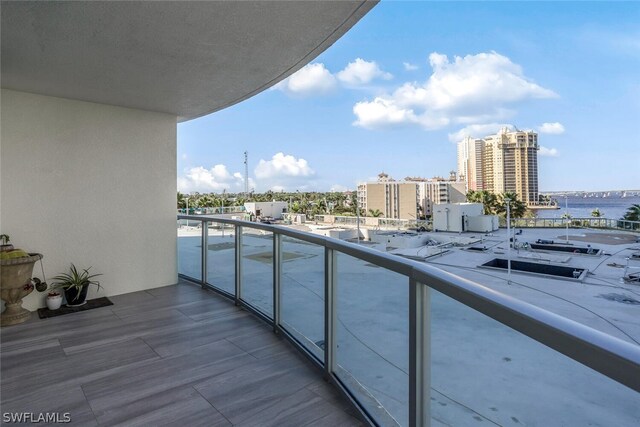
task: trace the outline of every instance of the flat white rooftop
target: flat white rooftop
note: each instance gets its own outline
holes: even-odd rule
[[[635,344],[640,344],[640,286],[623,282],[622,278],[628,258],[640,244],[635,242],[638,235],[612,231],[570,229],[569,234],[569,243],[578,247],[592,246],[603,250],[604,256],[595,256],[547,251],[511,250],[512,259],[516,260],[581,268],[586,268],[589,272],[584,280],[580,282],[513,272],[509,283],[507,272],[482,270],[476,267],[494,258],[507,258],[506,230],[502,229],[487,236],[481,233],[463,233],[462,236],[475,236],[481,239],[481,243],[469,246],[486,246],[488,250],[483,252],[470,251],[454,248],[442,256],[429,259],[426,262],[450,272],[571,319]],[[516,236],[517,243],[534,242],[539,239],[552,240],[556,243],[564,243],[566,235],[564,229],[523,229],[523,233]],[[629,261],[629,271],[640,271],[640,261]],[[615,298],[615,295],[626,296],[628,300],[637,300],[639,304],[621,302],[624,298]],[[458,236],[458,233],[434,233],[440,235]]]

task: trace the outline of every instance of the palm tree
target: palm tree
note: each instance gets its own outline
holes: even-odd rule
[[[317,206],[317,210],[318,214],[326,214],[327,212],[327,204],[325,199],[323,198],[316,197],[315,201],[313,203],[316,208]]]
[[[178,191],[177,194],[177,207],[178,209],[182,208],[185,208],[186,206],[185,200],[187,196]]]
[[[640,221],[640,204],[632,204],[627,210],[627,211],[622,219],[630,221]]]
[[[204,194],[206,195],[201,195],[197,200],[198,206],[203,207],[210,207],[214,205],[215,196],[212,194]]]
[[[368,211],[370,215],[370,216],[375,217],[377,218],[382,216],[384,214],[378,209],[369,209]]]
[[[299,201],[297,201],[297,200],[293,202],[291,206],[291,211],[294,213],[302,213],[302,207]]]
[[[343,207],[344,207],[346,199],[346,198],[345,194],[341,192],[336,192],[338,193],[334,193],[335,195],[336,206]]]
[[[484,214],[487,215],[496,214],[498,206],[498,201],[496,195],[485,190],[479,191],[474,191],[472,190],[467,193],[467,201],[474,203],[482,203],[484,208]]]
[[[522,218],[526,215],[527,209],[526,204],[519,199],[517,193],[513,192],[506,192],[499,195],[497,199],[497,204],[495,210],[496,213],[503,216],[506,216],[506,204],[505,199],[510,199],[510,214],[512,218]]]
[[[598,209],[600,208],[596,208],[591,212],[591,216],[595,218],[599,218],[603,216],[603,213]]]

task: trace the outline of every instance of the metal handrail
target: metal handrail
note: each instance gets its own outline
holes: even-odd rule
[[[411,283],[433,289],[513,329],[640,393],[640,347],[530,304],[501,293],[484,286],[435,267],[337,239],[308,233],[281,226],[215,217],[179,215],[178,219],[221,223],[271,232],[275,235],[283,235],[321,246],[329,250],[343,253],[408,277]]]

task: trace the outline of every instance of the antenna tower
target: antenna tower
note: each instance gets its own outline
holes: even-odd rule
[[[248,171],[248,153],[246,150],[244,153],[245,177],[245,198],[249,196],[249,183],[248,178],[249,180]]]

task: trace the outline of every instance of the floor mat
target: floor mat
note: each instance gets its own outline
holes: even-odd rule
[[[50,310],[47,308],[42,308],[38,309],[38,314],[41,319],[55,317],[62,315],[79,312],[101,307],[109,306],[114,304],[106,297],[96,298],[98,299],[87,300],[85,305],[74,307],[69,307],[65,305],[56,310]]]

